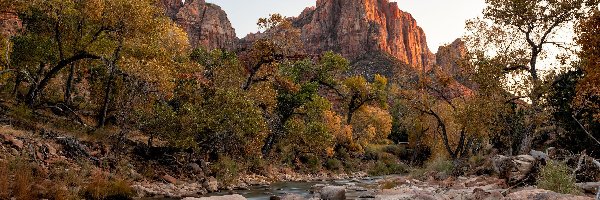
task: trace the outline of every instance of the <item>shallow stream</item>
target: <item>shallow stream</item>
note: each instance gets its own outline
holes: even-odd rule
[[[206,196],[218,196],[232,194],[239,194],[250,200],[268,200],[272,196],[282,196],[286,194],[295,194],[309,198],[312,197],[311,188],[314,186],[323,185],[346,186],[346,199],[359,199],[372,197],[374,194],[374,190],[379,188],[378,181],[385,178],[383,175],[378,177],[369,177],[350,179],[343,180],[325,181],[299,182],[284,182],[272,183],[271,185],[259,186],[251,186],[246,190],[237,190],[220,192],[207,194]]]

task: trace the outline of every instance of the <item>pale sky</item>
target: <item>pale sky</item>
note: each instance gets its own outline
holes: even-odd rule
[[[436,52],[438,46],[452,42],[457,38],[463,35],[465,20],[480,16],[482,11],[485,6],[484,0],[391,0],[398,2],[400,9],[407,12],[411,13],[417,21],[418,25],[424,29],[427,37],[428,45],[432,52]],[[279,13],[285,16],[297,16],[307,7],[314,6],[317,0],[205,0],[208,2],[216,4],[222,7],[227,13],[229,19],[236,30],[236,34],[241,38],[251,32],[256,32],[258,29],[256,25],[258,18],[267,16],[272,13]]]

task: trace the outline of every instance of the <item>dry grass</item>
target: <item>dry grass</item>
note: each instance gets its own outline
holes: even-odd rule
[[[86,199],[100,200],[109,199],[127,199],[134,194],[133,189],[129,187],[129,183],[127,181],[120,179],[115,179],[111,180],[107,174],[101,171],[97,170],[92,173],[91,180],[83,189],[82,194]]]
[[[20,130],[18,130],[14,129],[14,127],[7,125],[3,125],[5,126],[0,126],[0,134],[5,134],[20,137],[18,136],[23,136],[27,134],[27,132]]]
[[[10,187],[10,180],[8,164],[6,161],[0,161],[0,199],[9,199],[10,195],[9,191]]]

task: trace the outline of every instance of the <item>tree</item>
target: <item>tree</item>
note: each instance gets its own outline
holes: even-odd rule
[[[343,83],[346,90],[348,90],[344,94],[344,98],[346,102],[346,106],[347,124],[351,124],[352,120],[353,114],[363,106],[372,103],[377,103],[385,108],[387,97],[387,90],[388,84],[386,78],[380,75],[375,75],[375,80],[371,83],[367,82],[365,78],[361,76],[356,76],[350,77],[345,79]]]
[[[600,24],[600,12],[595,10],[592,16],[583,20],[577,28],[577,42],[581,47],[581,51],[578,53],[581,60],[581,68],[583,69],[584,75],[583,79],[578,83],[577,90],[577,96],[574,102],[575,108],[580,109],[586,109],[595,110],[595,112],[589,113],[593,116],[586,116],[588,117],[592,117],[595,121],[600,122],[600,69],[600,30],[598,27]]]
[[[135,72],[140,76],[144,70],[129,70],[125,68],[150,67],[148,73],[164,70],[164,61],[171,59],[178,52],[187,46],[181,38],[183,33],[166,17],[162,15],[162,10],[155,6],[152,0],[134,1],[98,0],[85,1],[63,0],[35,0],[20,2],[24,5],[18,12],[23,23],[27,25],[22,35],[15,39],[15,56],[22,69],[33,72],[29,87],[25,100],[30,106],[34,106],[39,96],[49,84],[51,80],[65,68],[77,62],[87,60],[100,61],[109,68],[110,74],[117,72]],[[21,56],[21,54],[31,55],[31,49],[35,50],[33,56]],[[124,69],[117,69],[117,65],[122,65]],[[30,70],[31,66],[39,66],[34,70]],[[153,78],[162,76],[144,76]],[[161,48],[165,51],[155,51]],[[176,43],[178,45],[166,45]]]
[[[518,88],[519,92],[529,91],[527,95],[532,104],[532,116],[539,115],[542,110],[540,101],[544,93],[544,86],[539,63],[551,45],[561,48],[568,48],[568,44],[558,40],[559,32],[573,22],[586,14],[586,6],[592,5],[596,1],[588,0],[564,0],[560,1],[550,0],[531,1],[527,0],[486,0],[487,6],[484,12],[484,20],[472,21],[468,25],[474,28],[475,33],[471,40],[471,47],[480,51],[491,57],[498,57],[502,64],[504,72],[526,72],[525,88]],[[531,131],[524,132],[521,146],[521,153],[527,153],[531,148],[533,139],[541,123],[542,119],[535,119],[532,125]]]

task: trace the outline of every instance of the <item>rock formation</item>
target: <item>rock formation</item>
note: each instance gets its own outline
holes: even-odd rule
[[[467,50],[464,42],[460,39],[456,39],[455,41],[450,44],[444,46],[440,46],[436,54],[436,63],[441,69],[450,74],[457,75],[463,73],[458,63],[467,53]]]
[[[236,49],[237,39],[235,31],[227,17],[227,14],[218,6],[213,4],[207,3],[203,0],[187,0],[185,3],[180,0],[162,0],[161,2],[166,14],[187,32],[190,43],[193,47],[202,47],[210,49],[217,48],[231,50]]]
[[[434,56],[428,49],[424,32],[417,24],[415,19],[408,13],[401,11],[396,3],[388,0],[318,0],[316,6],[305,9],[299,17],[293,19],[294,25],[302,30],[302,39],[308,53],[317,54],[328,50],[332,50],[341,54],[347,58],[354,61],[358,60],[365,55],[375,52],[382,52],[393,57],[417,70],[429,70],[435,60]]]
[[[22,22],[18,18],[16,14],[16,13],[9,11],[4,11],[0,10],[0,35],[7,36],[13,35],[17,33],[18,31],[22,26]]]

